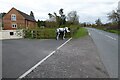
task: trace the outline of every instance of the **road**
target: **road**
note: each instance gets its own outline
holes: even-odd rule
[[[58,40],[58,41],[53,39],[47,40],[33,40],[25,39],[21,39],[19,40],[3,40],[2,45],[2,50],[3,48],[2,52],[3,56],[2,54],[3,62],[3,72],[2,77],[5,78],[18,78],[20,76],[32,67],[38,62],[48,55],[54,50],[66,41],[68,39],[62,40]]]
[[[95,44],[90,36],[86,36],[78,39],[73,39],[66,44],[58,50],[55,53],[39,66],[33,70],[30,74],[29,74],[24,78],[67,78],[71,80],[74,78],[78,78],[78,80],[81,80],[81,78],[109,78],[109,77],[108,73],[103,64],[99,56],[99,54]]]
[[[95,43],[100,54],[101,59],[108,72],[110,77],[113,78],[118,78],[118,35],[111,33],[96,29],[92,28],[87,28],[90,36],[91,36],[94,42]]]

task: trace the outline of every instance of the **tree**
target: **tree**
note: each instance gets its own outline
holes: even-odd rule
[[[96,22],[97,26],[101,26],[102,24],[101,19],[98,18],[95,22]]]
[[[6,13],[4,12],[2,13],[0,13],[0,18],[2,21],[0,25],[0,26],[4,27],[3,18]]]
[[[113,21],[111,22],[115,24],[116,22],[116,26],[117,24],[119,29],[120,29],[119,25],[120,27],[120,10],[113,10],[112,12],[108,13],[108,19]]]
[[[63,13],[63,11],[62,7],[59,11],[59,13],[62,17]]]
[[[50,13],[48,13],[49,19],[49,21],[56,21],[56,20],[55,16]]]
[[[60,22],[61,25],[65,25],[66,21],[66,15],[65,17],[62,7],[59,11],[60,16],[60,20],[61,24]]]
[[[50,13],[48,13],[49,19],[52,17],[52,14]]]
[[[54,13],[56,20],[57,25],[60,27],[61,23],[61,17],[57,15],[58,14],[54,12]]]
[[[68,21],[72,23],[70,24],[79,24],[79,16],[78,16],[76,11],[72,11],[68,13],[67,18]]]
[[[113,21],[114,22],[118,22],[119,20],[119,15],[117,11],[113,10],[112,12],[108,13],[108,19]]]
[[[40,21],[39,18],[37,23],[38,27],[46,26],[45,25],[45,21]]]
[[[38,27],[42,26],[40,25],[40,21],[39,18],[37,23]]]
[[[59,11],[60,16],[59,17],[55,11],[54,14],[48,13],[49,19],[49,21],[54,23],[55,22],[56,22],[55,26],[57,24],[58,27],[62,26],[60,25],[65,25],[66,21],[66,16],[62,13],[64,13],[62,7]],[[47,23],[48,23],[48,22],[47,21]]]
[[[34,18],[35,18],[34,15],[34,14],[31,10],[30,15],[31,16]]]

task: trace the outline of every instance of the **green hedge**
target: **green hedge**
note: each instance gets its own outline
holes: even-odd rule
[[[56,31],[55,33],[56,29],[57,28],[41,28],[37,29],[32,29],[24,30],[24,36],[25,38],[38,39],[54,39],[56,36]],[[72,30],[71,31],[70,33],[66,33],[66,37],[65,35],[66,38],[71,37],[72,37],[79,28],[79,25],[72,25],[68,27]]]

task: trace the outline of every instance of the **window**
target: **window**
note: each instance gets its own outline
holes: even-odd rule
[[[17,28],[17,24],[12,24],[12,28]]]
[[[16,15],[14,14],[11,15],[11,20],[14,21],[16,21]]]
[[[10,32],[10,35],[14,35],[14,33],[12,32]]]

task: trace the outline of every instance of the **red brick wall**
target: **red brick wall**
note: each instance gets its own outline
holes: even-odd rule
[[[37,22],[27,21],[29,25],[26,25],[25,18],[14,8],[13,8],[3,17],[4,29],[7,30],[13,30],[19,28],[17,29],[22,28],[24,28],[29,27],[27,28],[31,27],[35,27],[37,25],[32,25],[36,23]],[[16,15],[16,21],[11,21],[11,15],[14,14]],[[17,24],[17,28],[12,28],[12,24],[15,23]]]
[[[25,21],[26,27],[31,28],[37,27],[36,26],[36,22],[31,21],[27,20]]]

